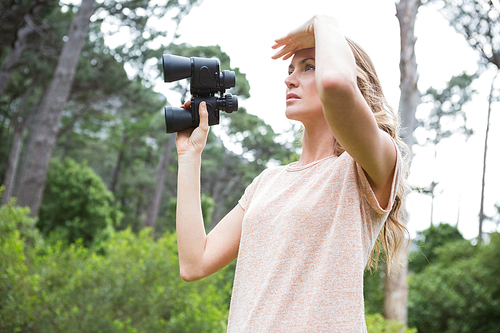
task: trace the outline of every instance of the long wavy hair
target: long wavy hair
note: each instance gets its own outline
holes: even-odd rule
[[[385,255],[388,269],[390,273],[392,268],[396,268],[400,262],[399,256],[409,243],[409,233],[405,226],[406,216],[406,211],[404,207],[404,200],[408,191],[407,177],[408,167],[409,149],[402,139],[398,136],[400,123],[398,112],[393,109],[388,103],[382,90],[381,85],[373,64],[370,58],[364,50],[357,44],[348,38],[346,39],[355,57],[357,68],[357,85],[372,111],[376,119],[379,128],[388,133],[394,140],[403,156],[402,161],[402,175],[397,189],[396,190],[395,201],[387,219],[381,230],[366,269],[376,269],[382,249]],[[339,156],[344,150],[337,141],[335,144],[335,155]]]

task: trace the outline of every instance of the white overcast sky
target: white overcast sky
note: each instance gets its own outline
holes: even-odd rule
[[[337,0],[310,0],[306,1],[286,0],[204,0],[200,6],[194,8],[186,18],[182,20],[178,33],[181,38],[177,41],[194,45],[220,45],[222,50],[231,57],[231,67],[238,67],[246,74],[251,87],[251,99],[239,102],[250,113],[257,115],[273,126],[276,132],[281,132],[290,127],[290,122],[284,117],[285,95],[284,81],[289,61],[270,59],[274,52],[271,48],[273,41],[303,23],[316,14],[327,14],[337,18],[345,35],[358,42],[370,55],[377,69],[386,96],[393,107],[397,108],[399,100],[399,25],[394,2],[389,0],[357,0],[353,1]],[[460,231],[469,239],[477,237],[484,136],[486,122],[487,106],[486,102],[492,73],[488,71],[475,83],[480,92],[467,108],[468,122],[477,133],[466,142],[464,138],[458,137],[444,141],[440,145],[435,160],[433,148],[416,148],[410,179],[413,186],[428,186],[433,180],[439,182],[434,207],[434,223],[444,222],[459,226]],[[477,70],[477,55],[453,29],[435,8],[426,6],[420,8],[416,28],[417,42],[416,47],[420,90],[424,91],[430,86],[442,88],[451,76],[461,74],[464,70],[471,74]],[[500,160],[498,156],[500,140],[500,112],[498,102],[491,118],[489,153],[487,166],[485,214],[494,215],[494,204],[500,204]],[[430,197],[415,193],[409,197],[408,206],[410,214],[409,228],[413,237],[417,231],[428,228],[430,224],[431,206]],[[160,81],[154,89],[168,95],[169,84]],[[485,226],[484,231],[492,231],[497,227],[490,223]],[[169,99],[169,103],[176,104],[175,100]],[[158,24],[169,25],[167,21]]]

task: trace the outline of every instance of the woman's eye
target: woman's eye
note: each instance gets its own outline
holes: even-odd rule
[[[305,71],[314,70],[315,70],[315,66],[311,65],[307,65],[305,68]]]

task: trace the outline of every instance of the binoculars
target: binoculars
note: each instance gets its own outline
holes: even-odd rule
[[[230,113],[238,110],[238,101],[237,97],[230,94],[224,94],[225,90],[235,86],[235,72],[225,70],[221,72],[219,60],[194,57],[188,58],[174,55],[164,54],[162,58],[163,63],[164,79],[165,82],[173,82],[186,78],[190,78],[191,105],[191,109],[187,109],[172,107],[165,107],[164,110],[166,130],[167,133],[172,133],[198,127],[200,122],[199,113],[199,106],[202,101],[206,102],[208,114],[209,126],[219,124],[219,112],[224,111]],[[219,97],[214,95],[219,92]]]

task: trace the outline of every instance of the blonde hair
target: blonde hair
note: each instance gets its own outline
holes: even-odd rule
[[[348,38],[346,39],[355,57],[357,68],[357,85],[372,111],[378,124],[379,128],[388,133],[395,141],[403,155],[403,164],[401,179],[396,190],[395,201],[387,219],[382,228],[367,266],[368,269],[376,269],[382,249],[383,248],[386,258],[389,273],[393,267],[399,263],[399,255],[404,248],[405,250],[409,243],[408,231],[405,226],[406,214],[403,204],[405,198],[408,191],[407,176],[409,149],[402,139],[398,136],[399,128],[399,117],[397,112],[388,104],[383,93],[380,82],[372,62],[366,52],[357,44]],[[335,155],[339,156],[344,150],[337,141],[335,144]]]

